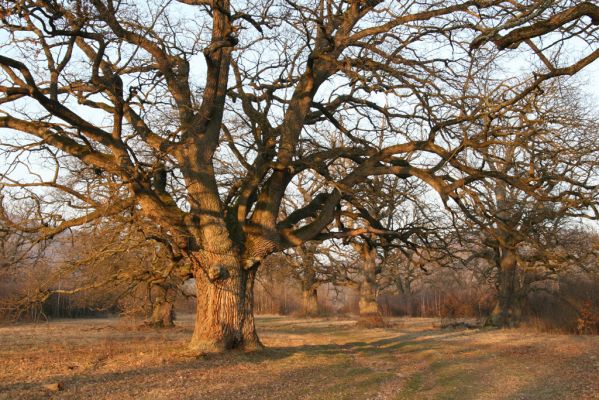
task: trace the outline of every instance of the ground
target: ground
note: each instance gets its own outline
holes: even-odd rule
[[[599,337],[550,334],[526,330],[474,330],[442,329],[436,319],[393,319],[390,328],[369,330],[357,328],[352,319],[301,319],[273,316],[258,318],[258,328],[267,349],[261,352],[191,357],[182,351],[192,332],[192,317],[183,317],[175,328],[161,330],[141,327],[134,322],[116,319],[68,320],[37,324],[20,324],[0,327],[0,399],[273,399],[599,399]]]

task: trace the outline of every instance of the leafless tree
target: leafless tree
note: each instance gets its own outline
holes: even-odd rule
[[[462,210],[473,222],[466,237],[483,246],[474,254],[488,260],[494,268],[498,293],[498,300],[490,320],[496,326],[512,326],[520,323],[522,302],[529,289],[534,274],[530,271],[525,275],[523,266],[529,264],[525,259],[549,260],[553,257],[550,243],[555,240],[557,233],[573,218],[597,218],[597,198],[598,138],[594,126],[596,119],[592,110],[587,108],[580,99],[579,88],[555,80],[552,85],[545,85],[543,92],[530,97],[519,106],[506,111],[500,118],[483,124],[484,134],[508,139],[512,144],[498,149],[490,146],[481,160],[493,169],[527,178],[540,177],[539,184],[543,186],[547,196],[542,198],[535,197],[530,191],[507,185],[503,180],[492,179],[469,186],[474,195],[469,197],[473,201],[468,205],[462,203]]]
[[[35,198],[45,188],[56,194],[41,201],[39,224],[26,228],[48,238],[75,226],[135,208],[161,228],[160,239],[175,259],[187,259],[197,285],[197,319],[190,348],[198,352],[260,347],[252,312],[252,289],[257,268],[266,255],[313,240],[364,234],[364,228],[342,232],[329,229],[346,194],[375,174],[420,179],[436,190],[444,202],[458,199],[458,188],[490,176],[517,187],[531,185],[515,176],[470,163],[471,158],[461,155],[481,152],[496,140],[465,135],[458,127],[517,103],[554,75],[574,73],[589,63],[589,58],[569,69],[517,78],[510,85],[491,88],[499,93],[497,102],[488,105],[469,98],[463,82],[476,72],[477,59],[493,57],[497,49],[483,44],[495,38],[498,29],[528,27],[537,20],[561,13],[567,1],[537,1],[527,4],[482,0],[440,2],[428,1],[399,2],[363,1],[279,2],[257,0],[235,5],[226,0],[185,0],[146,4],[113,1],[3,0],[0,10],[3,25],[0,127],[5,128],[2,144],[9,166],[3,174],[3,190]],[[312,199],[284,217],[281,208],[291,180],[304,170],[321,176],[328,184]],[[100,191],[86,192],[86,184],[74,187],[63,182],[64,170],[85,171]],[[23,179],[23,168],[41,165],[53,165],[54,174],[34,173]],[[573,36],[594,37],[593,28],[585,28]],[[343,141],[321,140],[332,132],[341,134]]]
[[[302,295],[302,303],[301,316],[314,317],[321,315],[318,300],[318,288],[324,284],[332,282],[334,278],[333,270],[330,266],[330,258],[326,257],[327,249],[325,244],[320,246],[316,243],[311,241],[286,252],[285,262],[289,265],[293,277],[300,284]]]

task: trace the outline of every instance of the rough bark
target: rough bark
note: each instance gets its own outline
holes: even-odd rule
[[[158,285],[154,287],[156,294],[154,299],[152,302],[152,312],[149,320],[145,323],[150,326],[159,328],[166,327],[170,327],[174,326],[175,310],[174,312],[175,291]]]
[[[153,307],[151,319],[148,324],[154,327],[170,327],[174,326],[174,305],[170,302],[163,299],[157,299]]]
[[[254,284],[258,267],[257,265],[250,269],[243,271],[244,281],[244,289],[243,318],[241,327],[242,333],[242,348],[247,351],[259,350],[263,348],[263,346],[256,331],[253,308],[254,308]]]
[[[262,347],[255,328],[253,313],[253,287],[257,266],[245,271],[241,266],[239,258],[232,255],[228,256],[213,257],[212,265],[206,268],[209,272],[205,274],[204,270],[198,269],[195,275],[197,291],[197,305],[194,332],[189,346],[191,351],[198,354],[220,352],[233,349],[254,350]],[[209,271],[222,271],[227,270],[226,275],[211,276]]]
[[[242,342],[240,327],[243,298],[241,294],[241,282],[242,278],[234,257],[224,258],[215,261],[213,266],[207,267],[208,271],[218,270],[224,266],[219,265],[219,261],[226,265],[229,276],[215,279],[207,274],[204,270],[198,269],[195,274],[196,286],[197,290],[196,295],[197,302],[194,332],[189,346],[192,351],[199,353],[221,352],[226,350],[240,347]]]
[[[299,249],[301,256],[302,268],[301,278],[302,300],[302,315],[306,317],[315,317],[319,314],[317,293],[317,289],[319,284],[315,265],[316,261],[315,256],[316,248],[313,244],[309,244]]]
[[[522,312],[522,299],[516,255],[513,249],[502,248],[499,261],[498,270],[498,285],[497,302],[491,314],[491,324],[498,327],[513,327],[518,326],[521,320]]]
[[[361,244],[362,268],[363,280],[360,286],[359,313],[359,318],[358,325],[362,327],[371,328],[382,327],[386,326],[385,321],[383,320],[377,300],[378,287],[377,280],[376,251],[373,246],[371,246],[367,243]]]

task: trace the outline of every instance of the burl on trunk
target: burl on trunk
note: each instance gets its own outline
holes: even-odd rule
[[[197,268],[195,274],[197,293],[197,303],[195,327],[189,349],[198,354],[214,352],[220,352],[231,349],[255,350],[262,347],[256,332],[253,314],[253,288],[257,265],[248,270],[243,268],[238,257],[232,255],[213,257],[210,261],[212,266],[206,269]]]

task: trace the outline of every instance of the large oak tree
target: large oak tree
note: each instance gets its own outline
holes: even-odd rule
[[[387,174],[422,180],[438,192],[444,202],[457,197],[458,189],[469,183],[491,177],[532,192],[543,189],[533,178],[524,181],[507,173],[471,164],[463,154],[480,152],[494,142],[492,137],[470,137],[458,126],[478,119],[482,111],[493,116],[522,99],[554,75],[573,73],[597,57],[597,50],[565,71],[561,66],[512,80],[509,85],[490,88],[501,94],[496,104],[481,103],[468,95],[467,79],[477,72],[480,58],[494,60],[495,46],[502,28],[518,33],[512,44],[529,39],[534,51],[544,58],[547,51],[559,62],[559,53],[535,46],[532,40],[543,33],[534,24],[568,11],[569,1],[532,1],[525,4],[490,0],[385,2],[381,1],[271,1],[185,0],[148,3],[106,0],[4,0],[0,8],[2,23],[0,60],[2,117],[2,144],[7,166],[3,172],[3,190],[16,198],[39,197],[40,190],[52,190],[54,202],[43,202],[37,224],[26,226],[46,238],[82,224],[134,208],[161,227],[150,237],[169,247],[174,258],[186,258],[197,283],[197,318],[191,346],[197,352],[260,347],[252,312],[252,289],[257,268],[268,254],[309,241],[340,235],[363,234],[363,230],[338,233],[331,224],[349,194],[370,176]],[[328,182],[318,194],[291,213],[280,212],[292,178],[305,170]],[[65,183],[63,171],[83,170],[100,190],[86,191],[86,185]],[[581,37],[592,37],[596,19],[588,26],[583,14],[563,19]],[[27,169],[52,164],[56,173],[27,173]],[[333,132],[344,137],[341,141],[324,140]]]

